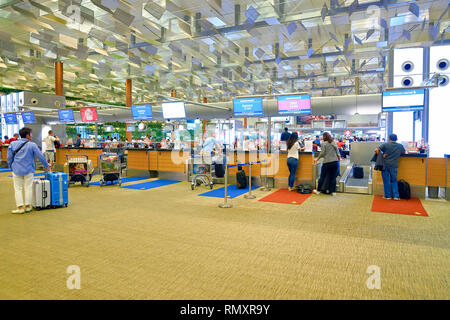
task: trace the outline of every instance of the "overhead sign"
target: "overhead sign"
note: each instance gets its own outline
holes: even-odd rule
[[[83,108],[81,109],[80,110],[81,118],[83,122],[95,122],[98,120],[97,116],[97,112],[96,108]]]
[[[302,95],[277,96],[278,108],[278,113],[281,115],[288,115],[311,114],[311,99],[309,94],[300,94]]]
[[[8,125],[14,125],[18,124],[17,118],[15,113],[5,113],[4,115],[5,123]]]
[[[181,119],[186,118],[185,103],[183,102],[166,102],[161,104],[162,108],[163,114],[164,119]]]
[[[58,110],[59,118],[60,121],[63,122],[74,122],[74,118],[73,111],[72,109],[60,109],[62,110]]]
[[[149,104],[144,104],[140,105],[132,105],[131,110],[132,108],[132,115],[134,120],[151,120],[152,118],[152,106]]]
[[[262,116],[263,114],[263,109],[262,98],[260,97],[257,97],[253,98],[243,98],[233,99],[234,116],[238,117],[257,116]]]
[[[407,90],[402,90],[384,91],[382,97],[382,112],[408,111],[416,111],[423,110],[424,108],[425,89],[411,89]]]
[[[22,114],[21,112],[22,118],[22,120],[24,124],[31,124],[35,123],[35,119],[34,114],[33,112],[23,112]]]

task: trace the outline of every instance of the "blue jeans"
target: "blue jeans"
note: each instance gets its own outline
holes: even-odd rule
[[[395,198],[399,198],[398,184],[397,181],[397,173],[398,169],[396,168],[392,168],[386,167],[384,171],[381,172],[382,177],[384,186],[384,196],[387,198],[391,198],[391,190],[392,188],[393,197]]]
[[[293,187],[295,182],[295,178],[298,165],[298,159],[297,159],[290,157],[287,160],[287,165],[290,172],[288,180],[289,187]]]

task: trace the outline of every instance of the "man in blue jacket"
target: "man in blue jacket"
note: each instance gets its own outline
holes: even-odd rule
[[[393,195],[394,200],[400,200],[397,179],[398,163],[399,157],[403,154],[405,154],[405,150],[402,144],[396,142],[397,140],[397,135],[392,133],[389,137],[389,142],[383,144],[378,148],[375,151],[377,154],[381,152],[383,153],[385,169],[381,173],[383,181],[384,187],[384,199],[390,200]],[[391,188],[393,193],[391,195]]]
[[[48,169],[49,165],[41,152],[35,143],[31,142],[32,136],[32,129],[25,127],[19,131],[20,139],[11,143],[8,149],[7,158],[8,165],[13,172],[13,178],[15,193],[15,197],[17,209],[12,211],[12,213],[23,213],[31,211],[32,191],[32,185],[35,169],[35,156],[39,159],[46,169]],[[24,204],[23,192],[25,193],[25,202]]]

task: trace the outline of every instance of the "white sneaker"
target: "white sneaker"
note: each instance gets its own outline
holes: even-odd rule
[[[25,212],[25,210],[23,209],[15,209],[17,210],[12,210],[12,213],[15,214],[24,214]]]
[[[382,199],[389,200],[391,200],[391,198],[388,198],[383,196]]]
[[[314,193],[318,195],[320,194],[320,191],[316,190],[314,190]]]
[[[32,207],[30,206],[31,207],[26,207],[25,210],[26,214],[27,213],[32,211]]]
[[[336,192],[334,192],[333,191],[332,196],[336,196]]]

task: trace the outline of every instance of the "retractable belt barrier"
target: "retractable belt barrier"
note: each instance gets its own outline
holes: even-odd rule
[[[250,162],[242,164],[239,164],[228,166],[228,164],[225,164],[225,179],[224,202],[219,204],[220,209],[221,208],[232,208],[232,204],[227,203],[228,199],[227,191],[228,183],[228,168],[238,167],[249,166],[249,192],[244,197],[247,199],[252,199],[256,198],[252,193],[252,165],[255,164],[266,162],[266,160],[261,161],[251,162]]]

